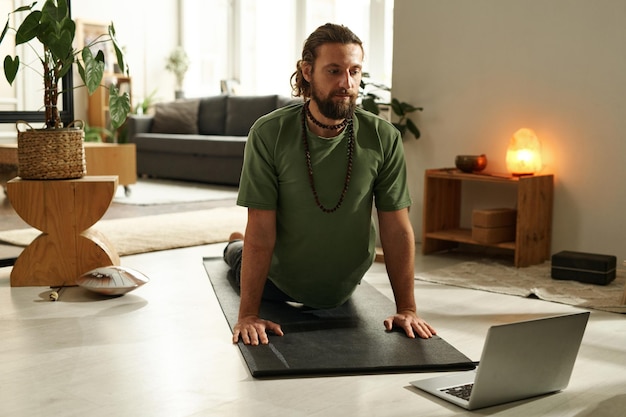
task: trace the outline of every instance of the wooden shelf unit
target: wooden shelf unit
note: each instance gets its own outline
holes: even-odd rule
[[[426,254],[453,248],[463,243],[506,249],[514,251],[514,263],[517,268],[540,263],[550,258],[552,221],[554,180],[553,175],[541,175],[514,177],[483,174],[464,173],[452,168],[426,170],[425,174],[422,237],[422,253]],[[486,244],[472,240],[471,229],[465,229],[460,227],[461,209],[461,196],[462,184],[466,181],[489,183],[511,184],[517,186],[517,216],[515,241],[492,244]]]
[[[136,155],[136,145],[132,143],[119,144],[92,142],[85,142],[84,146],[87,172],[87,175],[93,176],[112,175],[118,175],[118,184],[126,187],[137,182]]]

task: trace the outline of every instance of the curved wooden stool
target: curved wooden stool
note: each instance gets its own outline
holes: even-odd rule
[[[120,264],[119,256],[105,236],[91,227],[105,214],[115,194],[118,183],[118,176],[86,176],[80,179],[60,180],[23,180],[18,177],[7,182],[7,194],[12,205],[19,216],[30,225],[43,232],[24,249],[17,259],[11,273],[11,286],[65,286],[76,285],[76,279],[86,272],[95,268]]]

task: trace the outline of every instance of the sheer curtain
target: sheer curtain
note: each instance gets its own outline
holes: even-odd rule
[[[221,80],[234,80],[235,93],[248,95],[267,94],[289,95],[291,91],[289,81],[301,52],[302,45],[306,37],[319,26],[328,22],[346,25],[358,35],[364,43],[366,55],[365,70],[376,74],[377,81],[390,85],[391,78],[392,0],[182,0],[182,42],[191,60],[190,68],[185,80],[185,90],[188,97],[220,94]]]

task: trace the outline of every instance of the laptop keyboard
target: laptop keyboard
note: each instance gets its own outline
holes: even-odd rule
[[[469,401],[470,395],[473,387],[473,383],[468,383],[468,384],[447,388],[441,389],[442,392],[446,393],[465,400]]]

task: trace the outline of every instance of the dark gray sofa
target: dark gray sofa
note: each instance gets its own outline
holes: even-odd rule
[[[229,185],[238,185],[243,161],[244,148],[250,127],[261,116],[283,106],[295,102],[290,98],[277,95],[257,96],[234,96],[223,95],[197,99],[181,100],[168,103],[160,103],[155,106],[155,114],[146,116],[132,115],[128,121],[129,141],[136,144],[138,175],[157,178],[182,180]]]

